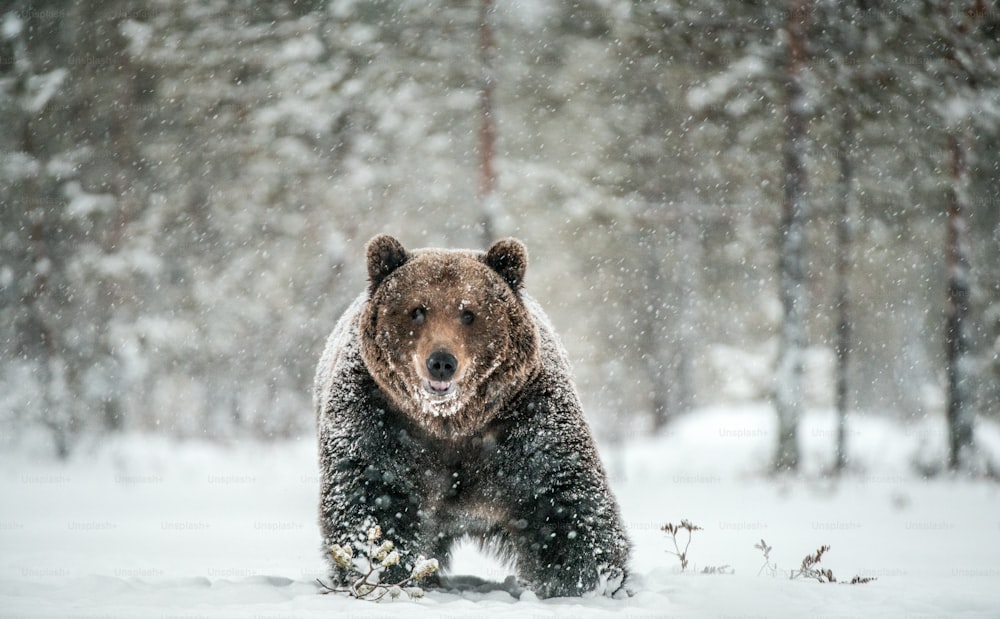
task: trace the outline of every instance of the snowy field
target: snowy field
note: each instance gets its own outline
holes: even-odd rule
[[[538,599],[528,592],[517,599],[499,584],[431,592],[421,600],[374,603],[319,593],[313,579],[323,575],[314,513],[318,486],[313,442],[217,446],[130,435],[79,451],[68,465],[57,464],[30,441],[5,446],[0,457],[0,617],[158,618],[396,616],[471,617],[477,616],[780,617],[1000,617],[1000,485],[943,478],[924,481],[912,473],[911,461],[932,460],[944,451],[944,423],[905,427],[881,419],[859,419],[849,432],[857,469],[840,483],[823,480],[815,473],[831,459],[832,415],[811,414],[800,430],[807,470],[797,479],[767,479],[763,474],[774,436],[772,416],[765,408],[709,409],[681,420],[663,436],[601,447],[635,547],[633,562],[635,595],[629,599]],[[821,563],[843,581],[855,575],[878,578],[870,584],[851,586],[788,578],[789,570],[824,543],[832,547]],[[467,545],[457,551],[452,572],[501,583],[510,572]],[[688,570],[682,573],[662,524],[684,518],[704,528],[691,541]],[[986,424],[979,427],[979,442],[995,454],[1000,452],[1000,429]],[[759,573],[764,561],[755,545],[762,537],[771,547],[777,575]],[[728,565],[732,574],[702,574],[702,568]]]

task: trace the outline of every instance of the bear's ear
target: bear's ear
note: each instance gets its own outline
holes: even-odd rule
[[[381,234],[374,237],[366,245],[367,266],[369,279],[369,295],[373,294],[385,278],[402,265],[409,259],[409,255],[398,240],[388,234]]]
[[[513,238],[507,238],[495,242],[487,251],[482,259],[484,263],[499,274],[508,284],[514,292],[519,292],[522,286],[527,265],[527,250],[523,243]]]

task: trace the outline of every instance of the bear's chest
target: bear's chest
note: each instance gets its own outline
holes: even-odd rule
[[[427,505],[443,509],[457,509],[481,511],[481,506],[494,501],[500,491],[498,482],[505,477],[504,464],[508,459],[504,457],[502,446],[491,433],[455,440],[438,440],[416,441],[410,446],[416,450],[412,455],[414,461],[418,463],[414,472],[420,488],[419,492],[426,500]]]

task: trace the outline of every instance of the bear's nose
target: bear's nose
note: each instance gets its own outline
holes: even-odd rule
[[[448,381],[456,372],[458,360],[455,356],[446,351],[436,351],[429,356],[426,361],[426,366],[430,374],[432,380],[441,382]]]

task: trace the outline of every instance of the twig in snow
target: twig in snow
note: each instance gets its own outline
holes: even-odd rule
[[[676,525],[671,523],[664,525],[661,530],[670,534],[675,548],[675,552],[666,551],[678,557],[681,564],[681,570],[684,571],[688,564],[687,554],[691,541],[693,531],[703,530],[701,527],[694,525],[686,519],[682,519],[680,524]],[[681,551],[677,539],[677,534],[682,530],[687,531],[687,539],[683,551]]]
[[[759,544],[755,544],[754,548],[758,549],[762,552],[764,559],[764,563],[758,572],[758,576],[765,571],[772,577],[776,575],[777,571],[777,563],[770,563],[770,553],[772,549],[762,538]]]
[[[356,562],[351,545],[334,544],[329,549],[336,564],[347,571],[349,581],[346,587],[330,587],[317,578],[317,581],[323,589],[322,593],[346,593],[356,598],[377,602],[387,595],[393,600],[404,593],[411,598],[423,597],[424,592],[416,583],[439,569],[438,559],[426,559],[422,556],[418,558],[409,576],[395,583],[382,581],[382,575],[389,568],[398,564],[401,557],[390,540],[379,541],[382,536],[381,528],[377,525],[368,529],[367,535],[368,547],[362,551],[365,556],[363,560]]]

